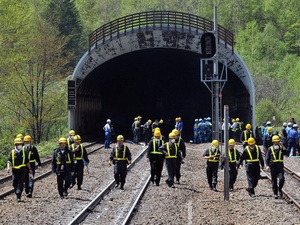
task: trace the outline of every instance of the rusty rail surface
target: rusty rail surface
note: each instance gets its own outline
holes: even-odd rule
[[[98,28],[89,35],[89,53],[91,53],[91,50],[94,46],[97,50],[99,44],[106,44],[104,43],[113,40],[111,39],[142,31],[143,30],[150,31],[159,29],[193,33],[197,35],[204,32],[210,32],[214,30],[214,22],[198,16],[186,13],[179,12],[173,11],[151,11],[147,12],[143,12],[134,14],[119,18],[108,23]],[[218,39],[224,41],[225,47],[229,46],[233,47],[234,38],[233,37],[233,33],[218,24]]]

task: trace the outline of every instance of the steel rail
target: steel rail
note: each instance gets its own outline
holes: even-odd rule
[[[116,183],[114,180],[112,180],[93,200],[80,212],[73,218],[74,219],[67,224],[72,225],[79,224],[91,213],[92,213],[95,207],[100,204],[100,203],[103,199],[114,187]],[[127,168],[129,172],[139,160],[143,157],[146,152],[147,148],[144,148],[138,156],[137,154],[137,156]]]

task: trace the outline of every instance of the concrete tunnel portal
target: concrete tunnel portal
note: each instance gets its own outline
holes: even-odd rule
[[[166,137],[174,127],[176,117],[181,117],[184,123],[183,137],[187,142],[193,138],[193,123],[196,118],[212,117],[212,94],[200,79],[201,69],[201,53],[189,49],[160,46],[150,47],[138,46],[134,50],[132,46],[120,54],[116,52],[99,63],[95,58],[103,54],[104,46],[111,52],[114,46],[120,49],[125,48],[122,44],[127,35],[115,39],[102,46],[102,54],[99,49],[97,54],[86,53],[74,71],[72,79],[76,81],[76,110],[69,110],[69,128],[74,129],[83,136],[97,136],[101,139],[104,135],[102,128],[108,118],[112,120],[116,134],[123,134],[126,139],[132,139],[131,127],[134,117],[142,115],[142,124],[148,120],[163,119],[162,132]],[[229,105],[230,109],[229,114],[232,118],[240,117],[244,122],[254,122],[253,111],[253,84],[250,76],[250,86],[245,85],[245,73],[249,70],[244,66],[237,66],[236,64],[243,64],[242,59],[228,60],[228,79],[222,91],[222,105]],[[227,55],[226,51],[231,50],[220,45],[221,54]],[[151,33],[152,37],[156,36],[155,32],[166,32],[153,30]],[[219,72],[223,65],[219,61]],[[239,76],[235,70],[239,71],[243,75]],[[232,58],[238,55],[230,53]],[[133,39],[130,35],[131,45]],[[222,48],[227,50],[222,52]],[[137,35],[141,34],[140,30]],[[116,45],[112,42],[119,43]]]

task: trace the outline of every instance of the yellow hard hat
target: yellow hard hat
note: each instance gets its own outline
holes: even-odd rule
[[[178,120],[181,121],[181,117],[178,117]]]
[[[246,129],[251,129],[251,127],[252,129],[251,124],[247,124],[246,127]]]
[[[250,145],[254,145],[256,142],[254,138],[249,138],[248,141],[249,146]]]
[[[14,140],[14,144],[23,144],[23,140],[21,138],[17,138]]]
[[[280,139],[278,135],[274,135],[272,138],[272,142],[280,142]]]
[[[67,139],[63,137],[59,139],[59,144],[63,143],[67,143]]]
[[[15,137],[18,138],[23,139],[23,135],[21,134],[19,134]]]
[[[75,135],[74,137],[74,141],[81,141],[81,139],[80,135]]]
[[[148,122],[150,124],[153,122],[149,119]]]
[[[163,119],[160,119],[159,123],[163,123],[164,122]]]
[[[218,147],[219,145],[219,141],[217,140],[213,140],[211,144],[212,144],[213,147]]]
[[[172,132],[173,133],[177,136],[180,134],[179,130],[175,129],[173,129]]]
[[[175,121],[179,121],[179,118],[177,117],[176,116]]]
[[[124,139],[123,135],[118,135],[117,138],[117,140],[124,140]]]
[[[69,133],[69,135],[74,136],[76,134],[74,130],[70,130]]]
[[[26,142],[30,142],[31,140],[31,136],[29,135],[25,135],[24,138],[25,143]]]
[[[154,131],[158,131],[156,130],[160,131],[160,129],[161,128],[158,127],[154,128]]]
[[[239,122],[241,120],[238,118],[236,118],[236,121]]]
[[[161,132],[159,130],[155,130],[154,133],[155,138],[156,137],[160,137],[161,136]]]
[[[268,133],[273,131],[273,128],[271,127],[270,126],[267,130]]]
[[[170,134],[169,132],[169,137],[170,139],[174,139],[176,136],[176,134],[172,132]]]
[[[232,119],[232,123],[236,122],[236,120],[234,119]]]
[[[229,139],[228,144],[231,145],[235,145],[235,140],[233,139]]]

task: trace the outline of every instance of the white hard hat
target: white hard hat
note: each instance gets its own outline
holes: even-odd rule
[[[299,126],[297,124],[293,124],[293,127],[296,128]]]
[[[265,124],[270,125],[271,123],[271,121],[267,121],[267,123]]]
[[[107,122],[111,122],[111,120],[109,119],[107,119]]]
[[[288,122],[288,126],[292,126],[292,123],[290,122]]]
[[[287,123],[285,121],[282,126],[286,127],[287,125]]]
[[[195,122],[198,122],[198,119],[195,119]]]

